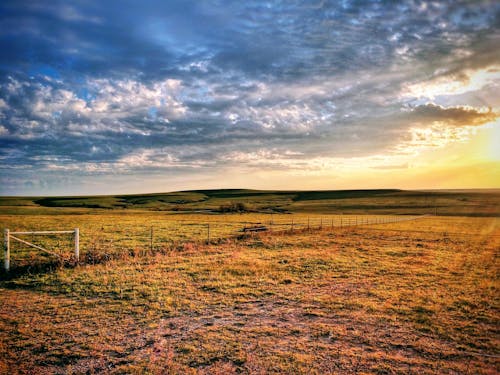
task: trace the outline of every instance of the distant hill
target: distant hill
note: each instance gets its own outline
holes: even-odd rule
[[[500,216],[500,190],[443,190],[415,191],[392,189],[304,191],[253,190],[243,189],[218,189],[214,190],[200,190],[146,194],[96,196],[34,197],[0,197],[0,213],[17,213],[23,211],[50,213],[52,209],[62,212],[86,212],[90,210],[147,210],[164,211],[168,213],[206,212],[217,213],[221,211],[221,207],[229,207],[236,204],[248,211],[265,212],[269,213],[278,212],[351,213],[402,214],[422,214],[426,213],[446,215]]]

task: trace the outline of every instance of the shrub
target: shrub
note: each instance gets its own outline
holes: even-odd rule
[[[240,202],[230,202],[232,203],[223,204],[219,206],[219,212],[223,213],[234,212],[247,212],[248,210],[247,206],[244,203]]]

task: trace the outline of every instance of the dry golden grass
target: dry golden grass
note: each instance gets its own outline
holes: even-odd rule
[[[187,242],[213,242],[230,237],[241,236],[243,228],[265,225],[270,232],[288,231],[300,229],[351,225],[362,222],[379,220],[383,218],[395,220],[414,217],[412,216],[340,215],[296,214],[262,214],[254,213],[215,215],[199,214],[169,214],[146,211],[129,211],[111,210],[106,213],[56,214],[47,215],[43,214],[0,215],[0,227],[8,228],[12,231],[22,231],[70,230],[74,228],[80,228],[81,257],[93,260],[119,256],[123,254],[136,253],[144,254],[145,251],[164,252],[181,247]],[[27,240],[61,255],[63,259],[68,259],[72,256],[73,242],[73,234],[44,236],[20,235],[22,239]],[[11,241],[11,267],[32,267],[40,263],[45,263],[52,258],[41,252],[15,241]]]
[[[340,229],[255,236],[240,240],[229,240],[215,245],[185,244],[181,249],[147,255],[130,254],[99,264],[57,269],[51,273],[26,274],[0,282],[0,373],[131,373],[174,374],[287,373],[466,374],[497,374],[500,369],[499,337],[498,261],[500,238],[499,220],[494,218],[441,218],[437,217],[399,223]]]

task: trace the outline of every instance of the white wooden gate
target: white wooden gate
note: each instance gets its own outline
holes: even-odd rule
[[[79,259],[79,228],[75,228],[74,230],[62,231],[29,231],[25,232],[21,231],[17,232],[12,232],[8,229],[4,229],[4,267],[5,271],[9,271],[10,267],[10,241],[11,239],[22,243],[55,256],[60,258],[60,255],[44,248],[17,237],[14,235],[38,235],[61,234],[74,234],[74,255],[77,262]]]

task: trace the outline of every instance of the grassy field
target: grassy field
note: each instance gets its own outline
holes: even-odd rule
[[[499,333],[500,319],[498,285],[500,231],[499,218],[447,217],[428,217],[399,223],[270,234],[220,241],[216,244],[188,243],[181,247],[147,254],[126,252],[101,263],[58,268],[50,272],[24,273],[0,281],[0,373],[66,373],[149,373],[153,374],[308,373],[495,374],[500,371]],[[19,220],[14,226],[33,226],[70,220],[70,226],[81,225],[77,220],[117,222],[118,218],[95,215],[2,216],[3,221]],[[119,215],[121,222],[140,219],[140,215]],[[245,215],[228,215],[236,222]]]
[[[68,230],[80,228],[80,253],[83,259],[95,260],[129,254],[143,254],[153,252],[166,252],[180,248],[191,242],[215,243],[228,238],[236,238],[246,234],[245,230],[254,227],[263,227],[270,232],[296,231],[311,228],[332,228],[369,222],[373,223],[382,220],[406,220],[419,216],[341,215],[295,214],[272,214],[250,213],[217,215],[199,214],[167,214],[155,211],[109,210],[97,214],[33,215],[0,215],[0,227],[9,228],[10,232],[25,231]],[[70,260],[74,247],[72,234],[65,235],[19,235],[18,237],[43,247],[61,256],[62,260]],[[54,260],[54,257],[13,240],[11,240],[11,261],[13,268],[30,267],[32,271],[36,264]]]
[[[431,214],[462,216],[500,216],[500,190],[422,191],[407,191],[391,189],[381,190],[310,191],[265,191],[234,189],[227,190],[207,190],[139,195],[73,197],[0,197],[0,206],[4,214],[31,214],[92,213],[96,210],[143,210],[169,212],[216,212],[221,206],[233,203],[243,203],[248,211],[274,213],[286,212],[344,214],[410,214],[414,215]]]
[[[497,374],[500,370],[499,299],[498,260],[500,244],[499,191],[455,191],[413,192],[393,190],[294,192],[235,190],[201,191],[129,196],[0,198],[0,226],[15,231],[80,229],[81,261],[77,266],[72,260],[73,236],[20,236],[60,254],[62,260],[12,241],[11,246],[11,273],[0,273],[0,374],[136,373],[163,374],[299,373],[324,374],[368,373],[383,374]],[[219,208],[245,206],[243,212],[221,214]],[[243,229],[264,225],[266,232],[249,235]],[[435,212],[444,216],[419,216]]]

